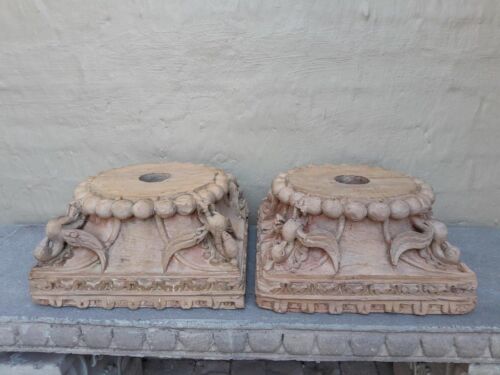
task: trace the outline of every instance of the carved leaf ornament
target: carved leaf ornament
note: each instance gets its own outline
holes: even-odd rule
[[[448,241],[448,232],[445,224],[434,219],[432,213],[434,194],[431,187],[423,181],[401,173],[369,166],[332,165],[328,164],[298,167],[278,175],[273,181],[270,192],[259,210],[257,254],[256,297],[258,306],[278,312],[326,312],[334,314],[345,312],[367,313],[374,312],[425,314],[461,314],[471,311],[476,303],[477,277],[467,266],[460,262],[460,250]]]
[[[98,257],[100,262],[101,268],[102,273],[106,267],[107,263],[107,258],[104,246],[96,237],[89,233],[82,230],[76,229],[63,229],[61,233],[64,240],[67,244],[73,247],[80,247],[85,248],[95,253]]]
[[[431,243],[433,239],[434,232],[432,228],[433,227],[426,223],[422,227],[424,228],[423,232],[409,231],[404,232],[399,234],[392,240],[389,252],[392,265],[396,266],[402,254],[409,250],[417,250],[426,249]]]
[[[315,229],[307,233],[305,233],[302,229],[298,229],[297,234],[297,238],[300,243],[304,246],[310,248],[319,248],[324,250],[332,262],[335,273],[339,271],[340,255],[340,250],[336,238],[334,234],[328,231],[320,229]]]
[[[209,232],[204,225],[195,231],[181,234],[170,240],[166,246],[163,255],[162,264],[164,272],[166,271],[171,260],[175,253],[181,250],[189,248],[194,246],[200,243],[207,235]]]

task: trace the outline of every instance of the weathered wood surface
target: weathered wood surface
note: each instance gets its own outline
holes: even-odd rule
[[[270,192],[259,209],[259,241],[257,245],[257,305],[278,312],[300,311],[337,314],[345,312],[367,313],[380,312],[424,315],[431,314],[463,314],[471,311],[476,305],[477,280],[474,272],[460,260],[460,250],[448,240],[447,227],[432,216],[433,192],[431,187],[423,181],[395,172],[373,167],[340,165],[303,166],[280,174],[273,180]]]
[[[450,240],[462,249],[462,259],[472,268],[479,272],[478,307],[471,313],[463,315],[436,315],[422,316],[386,314],[343,314],[339,315],[294,313],[281,314],[258,308],[255,303],[254,287],[255,251],[255,227],[251,227],[248,250],[248,283],[245,308],[237,310],[183,309],[154,310],[102,309],[55,308],[33,304],[29,292],[27,275],[33,263],[32,249],[45,233],[42,225],[27,226],[0,226],[0,301],[0,351],[22,351],[132,355],[175,358],[262,359],[321,361],[428,361],[439,362],[500,362],[500,286],[498,273],[500,229],[481,227],[450,227]]]
[[[73,201],[69,203],[67,214],[49,221],[46,227],[46,236],[35,249],[34,254],[38,262],[30,273],[30,288],[34,302],[54,306],[101,307],[105,308],[126,307],[133,309],[144,307],[164,308],[169,307],[183,307],[240,308],[244,306],[247,227],[248,210],[235,178],[222,170],[206,166],[186,163],[164,163],[128,166],[103,172],[82,182],[75,190]]]

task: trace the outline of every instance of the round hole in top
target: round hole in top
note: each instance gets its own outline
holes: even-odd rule
[[[148,173],[140,176],[139,175],[139,180],[145,182],[149,183],[160,182],[164,181],[171,177],[169,173]]]
[[[353,175],[339,175],[334,178],[336,182],[344,184],[358,185],[362,184],[366,184],[370,182],[371,181],[367,178],[363,176]]]

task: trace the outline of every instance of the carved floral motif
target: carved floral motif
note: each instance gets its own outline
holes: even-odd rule
[[[234,178],[217,169],[197,165],[173,163],[166,164],[135,166],[105,172],[82,183],[75,191],[75,201],[70,204],[66,215],[48,222],[45,237],[36,248],[34,254],[38,262],[31,272],[30,283],[34,301],[57,306],[74,305],[79,307],[98,306],[104,307],[123,306],[134,308],[142,306],[169,307],[181,301],[181,307],[197,307],[232,308],[243,306],[248,207]],[[89,296],[91,290],[95,295]]]
[[[281,312],[296,311],[294,303],[307,302],[309,312],[320,311],[324,308],[314,307],[314,301],[328,299],[335,302],[334,312],[351,311],[338,304],[342,298],[373,298],[384,306],[390,306],[395,297],[436,302],[443,298],[458,298],[454,306],[474,306],[477,282],[474,274],[460,260],[460,251],[449,242],[446,225],[432,218],[431,209],[435,197],[430,186],[419,180],[392,172],[363,166],[312,166],[296,169],[279,175],[273,182],[271,190],[259,209],[256,294],[259,305]],[[363,186],[345,186],[337,182],[337,176],[347,181],[362,181]],[[448,303],[443,302],[444,309],[432,309],[425,313],[447,313]],[[362,312],[379,311],[368,302]],[[451,313],[464,313],[464,309],[453,308]],[[338,171],[353,171],[352,175],[345,175]],[[360,177],[366,172],[370,178]],[[414,312],[403,309],[397,312]],[[392,187],[387,181],[394,182]]]

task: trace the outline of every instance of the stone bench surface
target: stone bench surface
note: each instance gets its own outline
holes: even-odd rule
[[[441,315],[419,316],[391,314],[372,314],[368,315],[348,314],[337,315],[296,313],[281,314],[257,308],[254,298],[255,243],[255,228],[251,227],[248,250],[249,255],[246,308],[241,310],[181,309],[156,310],[152,309],[99,309],[57,308],[36,305],[31,302],[28,286],[28,273],[33,264],[32,251],[43,236],[44,227],[40,225],[0,226],[0,251],[2,255],[0,266],[0,351],[18,351],[124,355],[180,358],[231,359],[325,360],[330,361],[357,360],[370,361],[500,362],[500,229],[477,227],[450,227],[450,240],[461,248],[463,261],[477,273],[479,284],[477,309],[468,315]]]

